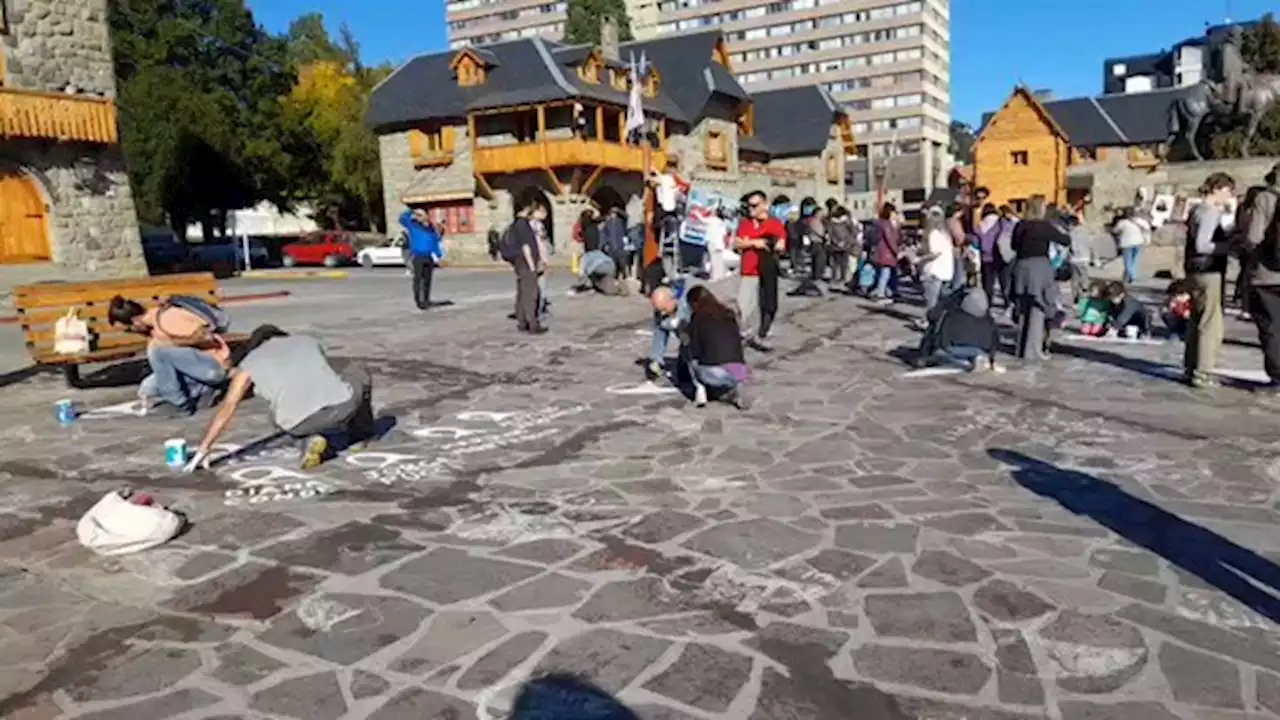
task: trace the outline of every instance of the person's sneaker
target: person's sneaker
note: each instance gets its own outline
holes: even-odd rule
[[[752,349],[764,353],[769,353],[773,352],[773,348],[756,339],[750,339],[745,344]]]
[[[708,396],[705,386],[699,385],[695,387],[695,396],[694,400],[695,406],[700,408],[706,406],[708,402]]]
[[[1196,373],[1183,377],[1183,382],[1193,389],[1211,389],[1221,387],[1221,383],[1214,377],[1208,374]]]
[[[665,373],[662,364],[656,361],[650,361],[645,366],[645,376],[647,381],[654,382],[664,377]]]
[[[894,304],[894,300],[891,298],[878,298],[875,300],[875,304],[881,306],[890,306]]]
[[[729,398],[727,398],[728,402],[741,411],[746,411],[750,409],[751,405],[751,398],[749,393],[742,385],[738,385],[732,392]]]
[[[324,456],[328,449],[328,441],[323,435],[312,435],[306,439],[303,455],[299,465],[302,470],[310,470],[322,464]]]

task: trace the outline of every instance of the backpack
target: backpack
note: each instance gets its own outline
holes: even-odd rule
[[[1016,255],[1012,245],[1013,232],[1017,225],[1017,221],[1002,218],[998,221],[999,233],[996,240],[996,250],[1000,258],[1007,263],[1013,261]]]
[[[522,250],[520,241],[515,230],[517,224],[521,220],[516,220],[509,225],[503,233],[498,243],[498,253],[503,260],[509,263],[514,263],[522,257]]]
[[[1280,269],[1280,194],[1270,187],[1264,187],[1258,191],[1236,210],[1234,232],[1240,235],[1247,234],[1257,211],[1257,201],[1262,194],[1269,193],[1274,197],[1273,208],[1273,215],[1265,232],[1263,241],[1257,249],[1257,260],[1264,266],[1271,270]]]
[[[169,298],[167,305],[171,307],[177,307],[193,313],[204,319],[211,328],[211,332],[220,334],[226,332],[230,326],[230,320],[226,313],[220,309],[197,297],[177,295]]]

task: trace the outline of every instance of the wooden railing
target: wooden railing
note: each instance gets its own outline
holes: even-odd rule
[[[636,172],[644,172],[644,150],[639,147],[613,142],[577,139],[573,138],[495,147],[477,147],[473,154],[473,166],[475,171],[482,174],[502,174],[549,168],[580,166],[597,167]],[[666,157],[662,151],[650,150],[650,167],[658,169],[665,167]]]
[[[113,144],[118,142],[117,111],[113,101],[101,98],[64,94],[40,92],[0,87],[0,137],[14,137],[100,144]]]

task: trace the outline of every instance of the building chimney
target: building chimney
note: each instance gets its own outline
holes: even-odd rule
[[[619,35],[618,23],[612,18],[606,17],[601,21],[600,40],[600,46],[601,52],[605,59],[616,62],[620,62]]]

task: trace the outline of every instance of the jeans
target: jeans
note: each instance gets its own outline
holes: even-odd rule
[[[147,356],[153,374],[143,380],[139,388],[139,397],[153,403],[165,403],[188,412],[192,412],[212,401],[216,393],[226,383],[226,372],[216,360],[206,353],[196,348],[153,344],[148,347]]]
[[[739,326],[745,340],[755,338],[758,329],[760,320],[759,300],[760,290],[760,278],[756,276],[741,276],[739,280],[737,299],[739,314]]]
[[[538,317],[538,279],[534,270],[521,258],[519,258],[513,264],[516,280],[515,314],[519,330],[530,330],[540,327],[541,323]]]
[[[580,260],[580,282],[584,285],[594,285],[592,278],[613,277],[616,273],[617,267],[613,259],[606,253],[597,250],[585,253]],[[540,288],[545,285],[544,281],[540,283]]]
[[[926,274],[921,279],[926,318],[936,306],[943,290],[944,281]]]
[[[346,433],[348,442],[367,440],[374,432],[374,421],[371,405],[372,381],[366,369],[353,362],[339,369],[339,375],[353,390],[351,398],[344,402],[317,410],[292,428],[284,429],[291,437],[304,438],[312,435],[336,432]]]
[[[677,304],[677,309],[675,317],[667,317],[655,312],[650,357],[651,362],[660,363],[664,360],[670,337],[677,327],[689,320],[691,312],[683,293]]]
[[[1280,286],[1263,286],[1251,285],[1248,290],[1248,302],[1247,309],[1256,324],[1260,343],[1263,353],[1264,367],[1272,383],[1280,383]]]
[[[1186,338],[1184,364],[1188,377],[1207,376],[1213,373],[1222,343],[1224,332],[1224,321],[1221,302],[1222,298],[1223,273],[1211,272],[1207,273],[1188,273],[1187,280],[1192,284],[1192,313]]]
[[[1121,248],[1121,253],[1124,266],[1124,282],[1127,284],[1133,283],[1137,277],[1139,261],[1142,248],[1141,246]]]
[[[723,367],[715,365],[701,365],[695,360],[686,360],[691,378],[696,386],[703,386],[711,397],[719,396],[735,388],[738,382],[732,373]]]
[[[873,294],[875,297],[884,299],[893,297],[896,290],[896,284],[897,268],[890,266],[878,266],[877,271],[878,275],[877,284]]]
[[[429,308],[431,304],[430,300],[433,275],[435,267],[435,260],[430,256],[415,256],[411,256],[412,283],[415,303],[418,308],[424,310]]]

